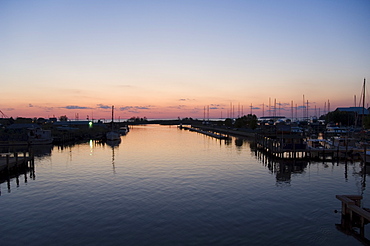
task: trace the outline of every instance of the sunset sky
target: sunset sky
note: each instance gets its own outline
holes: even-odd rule
[[[331,111],[337,107],[354,106],[355,98],[358,105],[364,77],[370,81],[370,0],[315,0],[307,1],[291,0],[271,1],[225,0],[172,1],[76,0],[46,1],[28,0],[10,1],[0,0],[0,73],[1,91],[0,110],[9,117],[58,117],[66,114],[70,119],[79,118],[109,119],[111,115],[111,105],[115,105],[115,118],[127,119],[133,116],[152,118],[204,118],[204,107],[209,108],[210,118],[228,117],[234,107],[234,115],[251,113],[261,116],[273,114],[267,111],[275,102],[280,105],[280,114],[291,117],[291,101],[301,117],[302,100],[309,101],[309,115],[323,113],[329,99]]]

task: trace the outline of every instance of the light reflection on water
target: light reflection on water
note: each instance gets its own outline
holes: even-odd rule
[[[173,126],[134,126],[126,136],[121,136],[121,143],[101,144],[93,142],[62,148],[53,147],[51,154],[36,159],[36,178],[25,183],[21,181],[18,188],[12,179],[9,193],[6,183],[1,184],[0,208],[0,239],[8,245],[151,245],[339,245],[361,245],[358,241],[336,230],[335,223],[340,223],[340,215],[333,213],[334,209],[340,209],[340,202],[334,198],[336,194],[363,194],[365,205],[368,201],[367,191],[362,184],[360,163],[299,163],[291,164],[274,162],[254,153],[248,141],[234,138],[227,142],[214,139],[197,133],[180,130]]]

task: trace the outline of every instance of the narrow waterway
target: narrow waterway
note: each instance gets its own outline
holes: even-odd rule
[[[115,145],[99,144],[92,141],[63,148],[52,146],[40,150],[35,162],[35,172],[0,184],[1,193],[0,200],[0,238],[4,245],[362,245],[356,239],[337,230],[335,224],[340,223],[340,215],[333,212],[341,209],[341,203],[334,196],[338,194],[364,195],[364,206],[370,207],[369,194],[360,163],[274,162],[254,153],[248,140],[233,138],[229,141],[216,139],[198,133],[181,130],[173,126],[148,125],[135,127]]]

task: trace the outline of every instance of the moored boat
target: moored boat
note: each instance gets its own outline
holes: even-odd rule
[[[120,138],[120,134],[118,132],[112,131],[110,131],[106,133],[106,139],[112,141],[121,139]]]
[[[124,127],[120,127],[119,132],[121,135],[126,135],[129,131],[129,130],[128,126],[122,126]]]
[[[110,131],[106,133],[106,139],[112,141],[119,140],[120,138],[120,133],[117,131],[115,131],[113,126],[114,124],[114,106],[112,106],[112,114],[111,129]]]
[[[29,130],[28,135],[28,143],[32,145],[41,144],[50,144],[53,142],[53,138],[50,130],[44,130],[40,128],[30,128],[32,129],[27,129]]]
[[[321,150],[327,148],[328,144],[328,140],[324,139],[306,139],[307,147],[310,150]]]
[[[0,141],[0,146],[7,146],[28,145],[35,145],[52,144],[53,140],[51,130],[44,130],[39,126],[35,124],[14,124],[7,127],[10,133],[3,135]]]

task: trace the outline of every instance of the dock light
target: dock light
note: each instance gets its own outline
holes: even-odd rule
[[[91,121],[89,121],[89,128],[92,128],[93,124],[93,122]]]

